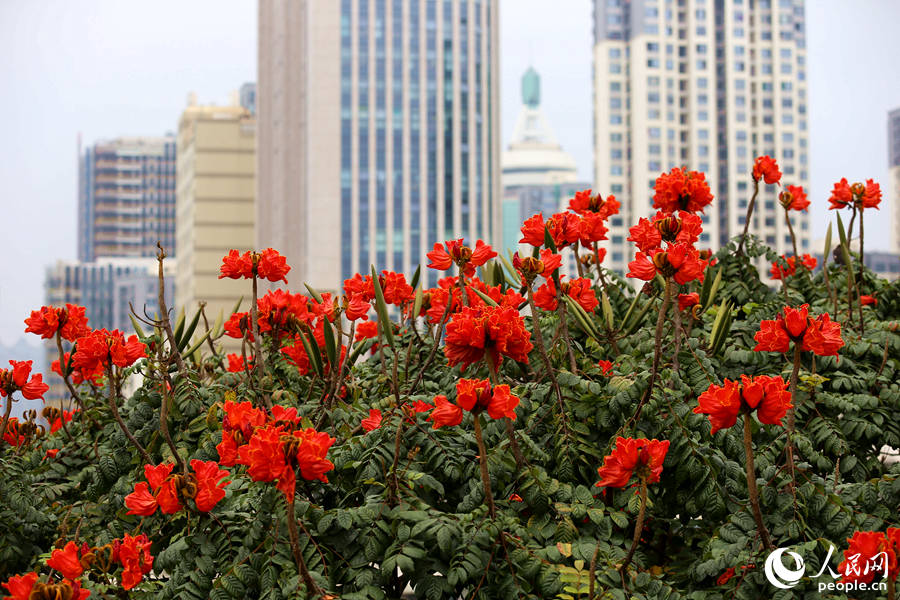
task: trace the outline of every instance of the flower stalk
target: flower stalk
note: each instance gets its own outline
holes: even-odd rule
[[[481,476],[484,489],[485,497],[491,519],[496,519],[496,513],[494,501],[492,493],[487,461],[487,451],[483,440],[483,436],[480,413],[476,413],[473,420],[474,424],[474,431],[479,453],[479,460]]]
[[[290,542],[295,561],[297,565],[300,576],[304,583],[308,597],[317,598],[323,595],[321,588],[316,584],[311,575],[306,564],[299,545],[299,534],[297,526],[295,510],[295,498],[293,497],[289,500],[286,499],[287,511],[287,519]]]
[[[109,406],[114,418],[125,436],[139,452],[145,464],[152,464],[152,460],[148,453],[138,441],[124,422],[119,414],[117,405],[119,396],[119,382],[118,378],[114,373],[112,365],[108,363],[106,370],[109,391],[108,396]]]
[[[743,426],[743,437],[746,460],[746,474],[749,497],[754,518],[756,522],[759,533],[765,548],[769,549],[773,549],[768,530],[763,521],[759,501],[752,444],[752,427],[751,418],[749,412],[744,412],[743,417],[744,421]]]
[[[631,546],[619,570],[623,576],[632,559],[638,545],[643,528],[645,516],[647,500],[647,489],[648,485],[646,477],[641,477],[640,489],[639,493],[640,497],[640,507],[635,527]]]
[[[754,177],[754,190],[749,203],[745,220],[745,223],[737,251],[737,256],[742,256],[744,244],[748,233],[749,226],[755,205],[755,203],[759,190],[759,180]]]

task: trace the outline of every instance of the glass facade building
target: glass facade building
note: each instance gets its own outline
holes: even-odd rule
[[[345,0],[298,3],[277,0],[260,4],[258,245],[278,247],[296,269],[295,281],[335,290],[343,279],[374,266],[411,274],[435,242],[453,238],[500,240],[497,49],[497,0]],[[278,164],[298,165],[294,173],[275,168]]]

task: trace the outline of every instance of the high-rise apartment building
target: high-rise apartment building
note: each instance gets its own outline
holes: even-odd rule
[[[889,161],[888,206],[893,215],[893,221],[891,229],[891,250],[896,254],[900,254],[900,107],[889,112],[888,117],[888,147]]]
[[[79,145],[78,244],[78,258],[82,261],[92,261],[99,257],[155,257],[157,252],[156,243],[161,242],[171,257],[175,255],[175,137],[123,137],[95,143],[82,151]]]
[[[192,315],[202,300],[207,303],[206,313],[211,323],[222,309],[227,315],[239,298],[245,297],[244,308],[249,305],[249,290],[245,281],[218,278],[223,256],[231,249],[245,251],[254,248],[255,198],[255,120],[243,106],[198,106],[193,99],[180,118],[177,137],[177,240],[178,256],[175,289],[175,307]]]
[[[742,232],[753,185],[750,176],[755,156],[768,154],[776,158],[784,174],[783,184],[809,186],[808,157],[807,76],[804,0],[594,0],[594,111],[595,181],[599,192],[615,194],[622,203],[621,214],[611,220],[609,266],[624,272],[634,250],[626,240],[629,226],[651,213],[655,177],[678,165],[705,172],[715,197],[704,218],[704,231],[698,246],[715,248]],[[776,186],[762,186],[749,230],[783,255],[794,253]],[[792,217],[800,252],[810,252],[809,214],[796,212]]]
[[[410,273],[436,241],[458,238],[499,240],[500,223],[498,27],[498,0],[260,0],[259,11],[257,246],[279,248],[293,268],[289,278],[295,287],[304,281],[323,289],[336,289],[343,278],[375,266]]]

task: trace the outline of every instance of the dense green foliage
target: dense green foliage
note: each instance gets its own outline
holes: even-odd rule
[[[498,376],[521,400],[514,424],[527,464],[518,471],[502,421],[489,420],[484,433],[498,518],[488,518],[470,412],[460,426],[432,429],[426,413],[406,413],[396,403],[452,394],[460,373],[438,352],[412,396],[407,393],[433,344],[424,324],[395,326],[393,347],[386,341],[349,370],[343,399],[323,404],[323,378],[302,375],[278,353],[269,352],[269,369],[258,390],[243,373],[227,373],[205,344],[188,362],[187,372],[172,371],[174,391],[168,422],[176,446],[186,459],[218,460],[224,401],[254,399],[268,393],[276,404],[298,407],[310,424],[338,439],[327,455],[335,466],[326,483],[298,480],[297,509],[304,560],[323,589],[344,599],[397,598],[409,584],[419,598],[586,598],[591,560],[595,559],[597,598],[822,598],[808,575],[795,589],[779,592],[766,581],[761,568],[768,552],[761,546],[749,505],[740,425],[711,435],[707,416],[693,413],[699,394],[722,379],[761,374],[790,376],[791,357],[752,349],[761,319],[773,319],[785,304],[784,291],[763,286],[749,260],[766,252],[753,244],[742,258],[730,247],[722,248],[708,278],[721,269],[721,284],[696,321],[681,312],[682,339],[675,344],[673,319],[665,323],[659,381],[635,420],[636,407],[649,382],[661,288],[658,281],[647,285],[629,313],[636,292],[622,279],[607,281],[612,327],[599,307],[588,323],[569,312],[569,329],[579,372],[571,373],[556,313],[544,313],[541,322],[564,398],[562,411],[536,348],[527,365],[505,360]],[[101,545],[128,532],[146,533],[153,542],[154,573],[127,595],[107,582],[85,582],[96,597],[173,598],[304,598],[285,526],[285,499],[272,483],[252,482],[242,467],[232,467],[226,496],[209,515],[192,510],[143,518],[127,515],[123,499],[143,477],[143,462],[109,413],[103,390],[82,389],[88,408],[67,427],[18,452],[6,445],[0,453],[0,580],[37,568],[58,539]],[[807,575],[816,573],[831,544],[840,552],[855,530],[880,530],[899,521],[900,465],[884,463],[881,446],[900,447],[900,287],[866,273],[865,289],[878,298],[878,305],[865,307],[866,328],[862,335],[847,318],[845,268],[830,264],[830,285],[839,292],[837,312],[821,274],[798,273],[787,282],[790,305],[809,303],[813,314],[828,312],[843,324],[844,345],[838,358],[804,355],[797,398],[796,486],[785,466],[785,428],[754,423],[753,439],[763,515],[776,547],[793,547],[807,560]],[[597,489],[597,470],[618,435],[671,440],[660,482],[650,485],[645,531],[627,575],[627,593],[617,569],[629,548],[639,501],[633,489]],[[160,431],[161,382],[149,378],[119,406],[125,422],[157,464],[172,458]],[[382,426],[366,434],[359,425],[372,407],[383,411]],[[720,327],[730,325],[722,344],[710,344],[711,332],[721,311]],[[464,375],[486,377],[487,369],[479,362]],[[596,364],[601,358],[615,363],[606,376]],[[721,585],[716,580],[732,566],[737,574]],[[398,478],[398,499],[391,494],[392,476]],[[55,458],[44,457],[49,448],[60,448]]]

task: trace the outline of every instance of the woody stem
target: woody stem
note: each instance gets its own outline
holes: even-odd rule
[[[642,476],[640,488],[640,507],[636,523],[631,546],[619,570],[623,574],[624,574],[633,556],[640,541],[640,537],[643,529],[647,499],[647,478]]]
[[[59,356],[60,366],[60,372],[63,373],[62,377],[67,388],[72,397],[81,410],[84,411],[84,407],[80,398],[70,381],[67,371],[67,366],[65,359],[65,355],[63,350],[60,331],[57,329],[56,336],[56,342]]]
[[[671,297],[672,283],[670,278],[666,278],[663,299],[663,303],[658,316],[655,334],[655,343],[654,358],[648,387],[641,400],[634,415],[629,420],[626,427],[631,423],[637,421],[644,405],[651,398],[654,385],[657,378],[662,349],[662,336],[665,322],[665,318],[671,302]]]
[[[548,374],[558,398],[559,405],[565,428],[565,415],[564,404],[562,394],[556,378],[554,369],[546,350],[540,326],[538,312],[535,304],[533,291],[530,284],[527,287],[527,298],[531,313],[533,327],[536,344],[547,369]]]
[[[596,265],[603,292],[607,292],[607,285],[603,271],[601,265],[601,260],[599,250],[599,246],[597,242],[593,242],[593,248],[595,260],[595,265]]]
[[[789,210],[785,208],[785,219],[791,236],[794,256],[795,258],[795,264],[798,269],[801,265],[805,267],[800,260],[795,233],[794,232],[789,214]]]
[[[10,417],[12,404],[13,401],[11,393],[7,397],[6,405],[4,411],[1,423],[0,421],[0,442],[5,437],[7,425]]]
[[[862,299],[860,290],[863,289],[864,263],[864,212],[862,206],[859,210],[860,222],[860,234],[859,239],[860,245],[859,268],[859,274],[856,282],[857,284],[857,290],[860,328],[860,334],[863,334],[865,326],[864,323]]]
[[[744,436],[743,435],[746,460],[746,477],[747,481],[749,498],[754,518],[759,532],[765,548],[769,549],[773,548],[768,532],[763,521],[759,501],[755,470],[753,449],[752,448],[752,439],[751,418],[749,413],[745,412],[743,416],[744,418],[743,428]]]
[[[126,437],[139,452],[146,465],[152,463],[150,456],[140,443],[138,442],[120,416],[117,405],[119,393],[119,386],[117,378],[114,375],[113,370],[111,365],[107,365],[106,372],[108,380],[109,394],[108,399],[111,411],[115,420]]]
[[[291,546],[295,561],[309,597],[318,597],[322,596],[322,591],[313,579],[307,567],[299,545],[299,534],[296,522],[295,505],[295,496],[288,500],[286,498],[288,528]]]
[[[788,465],[791,474],[792,482],[792,493],[796,484],[795,471],[795,463],[793,443],[793,435],[795,428],[795,412],[799,403],[796,395],[798,378],[802,354],[802,347],[800,343],[794,342],[794,350],[793,365],[789,383],[789,390],[791,398],[792,408],[788,409],[787,418],[787,445],[786,450]]]
[[[251,372],[251,376],[258,381],[261,373],[265,369],[265,364],[262,357],[261,342],[259,334],[258,315],[258,279],[255,266],[252,281],[252,294],[251,313],[252,327],[254,343],[254,364]],[[264,404],[271,412],[271,401],[268,395],[263,393]]]
[[[425,372],[435,357],[444,328],[450,314],[452,305],[452,293],[448,293],[448,300],[443,314],[438,324],[431,349],[415,380],[409,389],[408,394],[413,394],[419,383],[422,379]]]
[[[491,489],[491,485],[488,470],[486,449],[483,438],[480,414],[474,414],[474,430],[479,452],[479,459],[481,475],[484,489],[485,497],[491,519],[495,519],[495,507]]]
[[[560,282],[556,282],[557,284],[556,294],[557,300],[557,310],[559,318],[562,335],[566,348],[569,359],[570,369],[572,373],[577,373],[577,366],[567,325],[566,303],[564,300],[564,295],[562,291]]]
[[[754,190],[749,203],[747,213],[745,220],[745,224],[739,245],[737,251],[737,255],[739,256],[743,255],[743,247],[745,242],[756,200],[759,190],[759,181],[754,178]]]

